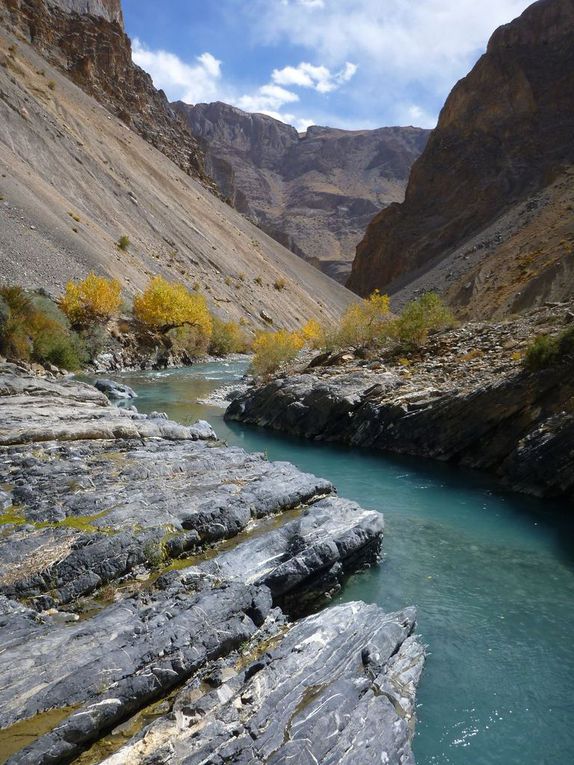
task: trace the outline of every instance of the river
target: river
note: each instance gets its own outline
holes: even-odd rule
[[[222,361],[180,370],[121,375],[121,379],[138,391],[136,404],[141,412],[164,411],[173,419],[187,424],[198,418],[208,419],[222,439],[251,451],[262,451],[272,460],[288,460],[303,470],[331,479],[341,495],[385,514],[384,558],[380,566],[350,578],[339,600],[361,599],[391,610],[413,604],[418,608],[418,629],[430,651],[418,695],[418,720],[414,748],[418,765],[565,765],[574,761],[574,525],[570,506],[504,492],[493,479],[470,471],[418,459],[391,457],[359,450],[302,441],[223,420],[223,410],[196,403],[215,388],[239,380],[245,369],[245,361]]]

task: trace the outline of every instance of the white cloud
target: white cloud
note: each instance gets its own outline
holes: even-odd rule
[[[308,50],[310,60],[318,61],[330,71],[337,71],[349,61],[354,61],[360,68],[348,98],[355,100],[349,107],[359,115],[385,112],[387,121],[407,117],[410,98],[422,110],[419,123],[433,121],[440,106],[456,81],[467,73],[495,28],[519,15],[532,0],[439,0],[328,0],[320,3],[313,0],[254,0],[249,5],[256,43],[287,44]],[[312,87],[303,80],[311,75],[299,66],[279,70],[282,83]],[[319,18],[310,17],[311,10],[321,7]],[[413,122],[418,115],[412,111]]]
[[[216,100],[221,97],[221,62],[210,53],[206,52],[196,57],[196,63],[192,65],[185,63],[175,54],[162,50],[153,51],[149,49],[136,38],[133,42],[133,61],[150,74],[156,87],[163,89],[171,100],[179,99],[192,104]]]
[[[333,91],[350,80],[357,71],[357,66],[347,61],[340,71],[333,73],[325,66],[316,66],[306,62],[302,62],[297,67],[289,66],[272,71],[272,81],[277,84],[312,88],[321,93],[327,93]]]
[[[243,110],[252,112],[275,113],[285,104],[291,103],[299,101],[299,96],[295,93],[275,84],[267,84],[257,89],[253,94],[240,96],[237,100],[236,105]]]

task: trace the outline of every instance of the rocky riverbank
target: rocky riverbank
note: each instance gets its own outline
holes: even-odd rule
[[[378,561],[383,533],[382,516],[338,497],[330,482],[221,443],[206,422],[187,427],[158,417],[115,407],[96,388],[68,379],[33,375],[28,369],[0,363],[0,759],[14,764],[80,763],[184,763],[197,762],[278,763],[294,757],[301,763],[410,763],[416,686],[424,662],[424,647],[412,634],[416,622],[413,608],[387,615],[378,608],[355,602],[308,616],[339,589],[346,574]]]
[[[526,371],[521,361],[527,346],[537,334],[554,334],[574,321],[573,303],[546,305],[520,317],[496,324],[472,323],[433,336],[421,352],[406,359],[383,354],[365,359],[354,353],[324,355],[296,371],[252,387],[235,398],[226,412],[227,418],[278,430],[297,436],[443,460],[493,472],[503,478],[513,489],[541,496],[574,496],[574,390],[572,357],[537,372]]]

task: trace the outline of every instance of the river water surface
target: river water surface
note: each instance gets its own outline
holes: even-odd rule
[[[164,411],[173,419],[187,424],[199,418],[209,420],[221,438],[250,451],[263,451],[272,460],[288,460],[303,470],[331,479],[341,495],[385,514],[384,559],[380,567],[351,577],[339,600],[363,599],[391,611],[414,603],[418,610],[418,630],[430,650],[418,695],[418,721],[414,747],[418,765],[568,765],[574,762],[574,549],[572,508],[563,504],[540,501],[502,491],[492,479],[446,465],[306,442],[223,420],[223,410],[196,404],[215,388],[238,380],[246,369],[243,361],[202,364],[189,369],[122,375],[120,379],[133,387],[139,395],[136,405],[141,412]]]

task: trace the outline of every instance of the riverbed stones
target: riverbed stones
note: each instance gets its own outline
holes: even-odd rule
[[[165,719],[176,761],[194,761],[196,744],[219,762],[226,749],[219,735],[232,710],[227,702],[235,692],[259,727],[277,731],[288,742],[295,725],[262,698],[247,702],[263,677],[268,688],[278,671],[285,684],[296,676],[312,687],[312,662],[298,661],[298,646],[312,645],[316,634],[328,634],[340,673],[331,672],[345,699],[327,719],[345,721],[337,735],[348,737],[359,760],[376,749],[375,724],[387,731],[390,763],[410,762],[411,718],[379,701],[379,675],[388,674],[410,644],[415,612],[386,616],[377,608],[358,604],[350,611],[326,610],[319,619],[290,623],[277,607],[284,606],[292,619],[306,613],[339,590],[346,574],[378,562],[383,531],[382,516],[336,496],[331,482],[219,442],[207,422],[188,427],[114,407],[102,393],[75,380],[37,376],[11,365],[0,365],[0,483],[3,509],[0,524],[0,755],[15,723],[22,738],[21,752],[7,751],[10,764],[66,763],[125,720],[181,685],[216,688],[221,706],[210,726],[190,743],[186,729],[173,731],[169,714]],[[248,723],[237,738],[242,758],[256,752]],[[285,751],[301,751],[301,762],[312,762],[302,739]],[[42,736],[28,739],[24,733],[28,719]],[[294,708],[303,702],[296,687],[291,689]],[[267,667],[271,645],[283,646]],[[422,666],[422,648],[413,664]],[[361,726],[364,714],[372,727]]]

